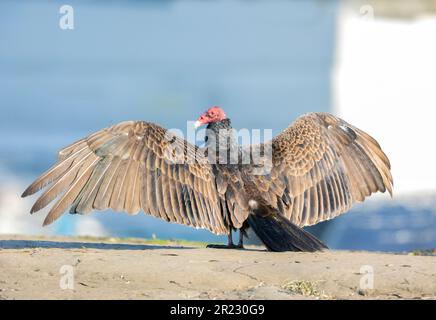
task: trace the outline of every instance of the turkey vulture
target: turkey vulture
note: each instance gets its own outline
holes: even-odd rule
[[[392,193],[393,182],[388,159],[375,139],[363,131],[328,113],[309,113],[300,117],[280,134],[268,142],[248,147],[250,152],[257,150],[263,155],[271,154],[269,166],[257,163],[250,154],[250,161],[240,161],[248,150],[239,145],[229,119],[220,107],[213,106],[198,118],[195,127],[207,125],[205,147],[201,148],[184,140],[155,124],[142,121],[126,121],[96,132],[61,150],[58,155],[58,162],[28,187],[23,194],[23,198],[45,188],[47,188],[31,208],[32,213],[40,210],[56,199],[42,225],[48,225],[57,219],[69,208],[70,213],[87,214],[94,209],[101,210],[110,209],[135,214],[142,210],[146,213],[165,220],[199,228],[205,228],[217,234],[225,234],[229,236],[227,245],[210,245],[214,247],[242,248],[246,229],[251,227],[270,251],[314,251],[326,248],[324,244],[302,228],[333,218],[347,211],[353,204],[378,191]],[[238,245],[232,243],[232,230],[240,230],[240,239]],[[267,169],[262,175],[255,171],[260,168]]]

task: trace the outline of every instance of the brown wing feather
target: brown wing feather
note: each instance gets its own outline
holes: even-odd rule
[[[109,208],[134,214],[142,209],[147,213],[165,220],[207,229],[219,234],[228,232],[228,224],[224,222],[220,206],[220,201],[211,167],[207,159],[199,154],[197,147],[180,138],[171,135],[164,129],[154,124],[143,122],[127,121],[102,130],[76,142],[60,151],[57,163],[27,188],[22,196],[28,196],[46,187],[45,191],[32,208],[32,212],[39,211],[59,196],[43,224],[51,224],[69,208],[71,213],[87,213],[95,209],[102,210]]]
[[[293,124],[272,140],[273,164],[270,175],[271,179],[267,184],[267,195],[263,197],[274,207],[280,208],[285,216],[298,225],[303,226],[312,225],[335,217],[340,214],[345,212],[356,202],[362,201],[372,193],[388,191],[392,195],[393,180],[390,170],[390,162],[380,147],[376,140],[361,130],[332,115],[325,113],[311,113],[300,117]],[[258,180],[259,187],[265,189],[265,179],[259,176]],[[268,200],[272,195],[278,202]]]

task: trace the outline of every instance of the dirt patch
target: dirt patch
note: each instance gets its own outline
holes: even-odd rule
[[[201,244],[179,243],[152,243],[136,240],[77,238],[43,238],[16,236],[0,236],[0,299],[237,299],[436,299],[436,257],[365,252],[331,251],[315,253],[280,253],[266,252],[262,248],[252,247],[247,250],[224,250],[203,248]]]

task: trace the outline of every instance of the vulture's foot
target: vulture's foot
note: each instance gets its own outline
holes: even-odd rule
[[[232,236],[232,232],[231,229],[228,235],[228,242],[226,245],[222,244],[209,244],[206,246],[207,248],[222,249],[244,249],[243,244],[243,236],[241,232],[238,244],[236,246],[233,242]]]
[[[206,246],[207,248],[222,249],[244,249],[242,245],[236,245],[232,243],[233,244],[209,244]]]

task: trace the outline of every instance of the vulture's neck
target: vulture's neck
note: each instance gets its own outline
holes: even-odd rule
[[[215,163],[220,164],[237,164],[240,154],[240,149],[233,128],[232,128],[230,119],[225,119],[221,121],[208,124],[206,132],[206,146],[208,149],[209,161],[217,159]]]

